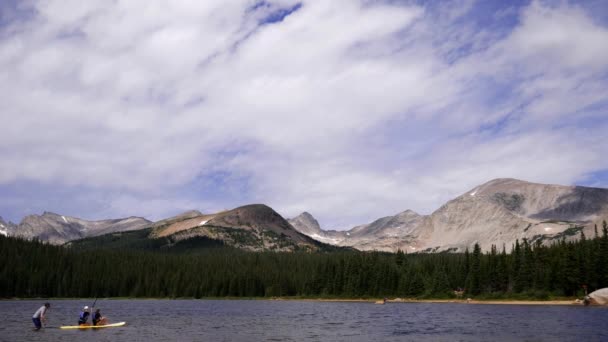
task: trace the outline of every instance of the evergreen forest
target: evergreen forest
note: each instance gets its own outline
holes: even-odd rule
[[[605,221],[601,230],[595,229],[595,236],[588,238],[581,233],[580,239],[573,242],[559,241],[548,247],[537,243],[531,244],[526,240],[518,241],[508,249],[503,246],[482,252],[478,246],[464,253],[415,254],[368,252],[345,250],[310,253],[249,252],[215,245],[179,252],[125,248],[115,249],[65,247],[8,237],[0,236],[0,298],[119,297],[198,298],[225,297],[375,298],[453,298],[457,289],[464,291],[464,296],[482,299],[521,298],[542,300],[557,297],[582,297],[584,285],[591,291],[608,286],[608,228]]]

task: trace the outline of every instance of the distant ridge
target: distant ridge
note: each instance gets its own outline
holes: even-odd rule
[[[525,238],[532,242],[539,241],[546,244],[563,238],[570,240],[579,238],[581,231],[590,237],[594,232],[594,225],[601,226],[602,220],[608,220],[608,189],[574,186],[565,186],[533,183],[510,178],[500,178],[485,183],[446,203],[430,215],[421,215],[409,210],[340,232],[323,230],[315,225],[316,219],[307,213],[290,220],[293,226],[303,233],[324,242],[340,246],[349,246],[362,250],[370,250],[420,252],[463,251],[477,243],[486,251],[493,245],[509,250],[517,238],[521,240]]]
[[[608,219],[608,189],[574,186],[565,186],[533,183],[509,178],[500,178],[482,184],[447,202],[430,215],[422,215],[410,210],[378,219],[373,222],[356,226],[346,231],[323,230],[312,214],[305,212],[287,221],[270,207],[262,204],[252,204],[216,213],[206,214],[193,210],[155,222],[139,217],[92,221],[46,212],[41,215],[29,215],[18,224],[4,221],[0,216],[0,234],[37,239],[55,244],[111,233],[122,232],[149,228],[149,238],[167,238],[175,242],[199,237],[220,241],[224,244],[251,251],[272,250],[280,251],[307,250],[317,250],[326,244],[363,250],[422,252],[463,251],[477,243],[486,251],[493,245],[510,250],[516,239],[527,239],[531,242],[549,243],[562,239],[571,240],[579,238],[581,231],[591,237],[594,233],[594,225],[601,226],[601,222]]]
[[[7,235],[28,238],[34,238],[55,244],[61,244],[72,240],[115,232],[135,230],[143,228],[153,223],[141,217],[132,217],[117,219],[113,219],[94,221],[85,220],[69,216],[61,215],[50,212],[45,212],[41,215],[27,215],[18,225],[7,225]],[[3,221],[1,224],[6,225]]]
[[[157,249],[171,251],[195,250],[202,248],[231,247],[254,252],[269,251],[291,252],[296,251],[313,251],[334,250],[338,248],[317,241],[295,230],[287,221],[271,208],[262,204],[252,204],[213,214],[203,214],[199,212],[191,212],[154,223],[148,228],[135,231],[111,234],[70,242],[70,246],[78,248],[140,249],[153,250]]]

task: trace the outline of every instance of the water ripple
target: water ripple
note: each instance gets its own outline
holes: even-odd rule
[[[31,315],[41,305],[40,301],[0,301],[0,315],[3,319],[0,341],[65,341],[84,340],[88,342],[103,341],[165,341],[169,340],[192,341],[350,341],[577,341],[608,341],[608,329],[603,328],[608,320],[608,310],[604,308],[591,308],[558,306],[484,305],[412,303],[391,303],[380,307],[366,303],[345,303],[282,301],[134,300],[99,300],[96,305],[113,321],[127,321],[128,325],[121,328],[92,331],[65,331],[54,328],[36,332],[32,331]],[[73,323],[83,305],[90,304],[90,300],[54,300],[49,315],[49,325],[56,326]]]

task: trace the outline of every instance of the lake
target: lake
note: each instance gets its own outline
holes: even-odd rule
[[[92,304],[92,300],[52,300],[47,323],[49,327],[40,331],[32,331],[31,315],[45,302],[40,300],[0,301],[0,316],[3,322],[0,332],[1,341],[186,341],[442,341],[608,341],[608,308],[600,307],[565,306],[481,305],[454,303],[388,303],[384,305],[362,302],[325,302],[246,300],[100,300],[95,305],[112,322],[127,321],[126,327],[92,330],[59,330],[59,325],[76,325],[81,306]]]

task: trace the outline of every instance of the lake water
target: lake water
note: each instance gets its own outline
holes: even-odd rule
[[[389,303],[385,305],[357,302],[323,302],[243,300],[98,300],[96,305],[112,322],[127,321],[125,327],[94,330],[59,330],[59,325],[75,325],[82,305],[92,305],[92,300],[53,300],[48,314],[47,329],[33,332],[32,315],[44,301],[0,301],[0,341],[7,341],[203,341],[456,341],[608,341],[608,309],[600,307],[562,306],[486,305],[450,303]]]

